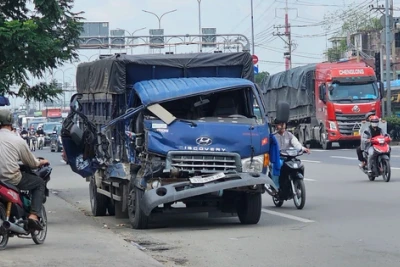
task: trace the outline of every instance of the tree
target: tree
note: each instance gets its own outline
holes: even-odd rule
[[[374,32],[382,30],[383,28],[378,18],[371,17],[370,12],[359,9],[359,4],[350,6],[346,9],[338,11],[332,12],[328,12],[324,17],[324,29],[329,32],[332,32],[332,25],[337,23],[338,21],[342,21],[341,27],[337,29],[333,29],[337,36],[347,37],[349,35],[362,32]],[[344,52],[348,51],[347,42],[344,38],[337,47],[329,48],[326,53],[329,61],[338,61]]]
[[[259,85],[261,85],[262,82],[264,78],[270,75],[268,72],[264,71],[265,72],[261,72],[257,74],[255,74],[255,83]]]
[[[56,81],[52,81],[48,84],[42,82],[35,85],[29,85],[28,78],[29,73],[34,77],[39,79],[43,78],[46,70],[51,70],[60,66],[64,63],[68,61],[72,62],[78,58],[77,50],[79,37],[82,29],[81,17],[79,16],[84,12],[74,13],[71,10],[73,6],[73,0],[2,0],[0,8],[0,95],[13,95],[22,97],[28,100],[45,101],[51,100],[56,98],[63,91],[56,86]],[[15,84],[19,87],[18,92],[14,92],[9,88]],[[34,9],[28,8],[33,4]]]

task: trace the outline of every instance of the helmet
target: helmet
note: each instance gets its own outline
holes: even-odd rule
[[[0,110],[0,126],[9,125],[13,125],[14,121],[12,113],[8,110]]]
[[[370,117],[371,126],[374,127],[378,127],[379,123],[379,117],[378,117],[374,115]]]

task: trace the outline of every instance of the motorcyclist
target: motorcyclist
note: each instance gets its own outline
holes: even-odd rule
[[[299,151],[303,151],[309,154],[310,150],[302,145],[294,135],[288,131],[286,131],[286,123],[280,122],[279,122],[275,120],[276,130],[277,130],[274,134],[278,142],[280,150],[285,150],[290,148],[293,147]],[[279,176],[273,175],[272,174],[272,179],[278,190],[279,188]]]
[[[370,142],[372,138],[381,135],[386,135],[382,128],[379,127],[379,117],[373,115],[369,117],[370,122],[370,126],[362,133],[361,142],[362,148],[364,151],[368,151],[368,160],[367,158],[368,164],[368,172],[371,173],[372,171],[372,166],[373,160],[375,155],[374,150]]]
[[[42,227],[39,222],[39,216],[41,213],[42,204],[45,188],[44,181],[38,176],[31,173],[23,172],[20,171],[19,161],[32,168],[36,168],[49,163],[46,159],[38,160],[31,152],[25,141],[17,136],[11,131],[13,122],[13,116],[9,110],[0,110],[0,155],[2,155],[2,160],[0,160],[0,179],[5,182],[12,184],[23,190],[29,190],[32,194],[30,214],[28,218],[28,222],[29,228],[37,230],[42,230]]]
[[[36,133],[33,127],[32,126],[29,132],[29,146],[31,150],[31,151],[35,151],[36,149],[36,145],[34,141],[35,140],[36,142]]]
[[[41,126],[39,126],[36,132],[37,138],[38,136],[38,140],[37,144],[39,145],[41,141],[44,145],[44,136],[45,134]],[[41,135],[43,136],[40,136]]]

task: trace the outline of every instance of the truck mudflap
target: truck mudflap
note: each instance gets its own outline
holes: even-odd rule
[[[208,183],[194,184],[189,181],[166,185],[158,188],[149,190],[144,193],[141,203],[141,207],[146,216],[149,216],[153,209],[162,204],[174,202],[196,196],[233,188],[251,186],[263,184],[269,184],[275,188],[275,185],[271,179],[265,174],[237,173],[239,174],[229,174],[225,175],[225,181],[216,181]],[[229,180],[230,177],[233,180]]]

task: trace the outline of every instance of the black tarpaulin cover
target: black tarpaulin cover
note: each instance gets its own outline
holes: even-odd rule
[[[135,55],[116,55],[92,62],[79,64],[77,70],[76,79],[77,89],[78,93],[105,93],[120,94],[135,83],[144,80],[168,78],[193,77],[220,77],[243,78],[254,81],[254,72],[251,54],[246,52],[240,52],[236,53],[203,53],[181,54],[157,54]]]
[[[290,106],[290,118],[297,117],[308,110],[301,107],[313,106],[315,101],[314,98],[314,80],[316,64],[308,64],[310,65],[301,66],[266,77],[262,82],[261,88],[265,101],[267,112],[271,115],[275,113],[277,102],[283,100],[288,102]]]

